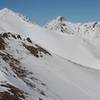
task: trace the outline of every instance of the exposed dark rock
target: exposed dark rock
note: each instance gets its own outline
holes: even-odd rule
[[[99,22],[95,22],[93,25],[93,28],[95,28],[95,27],[98,23]]]
[[[17,38],[21,40],[22,39],[20,35],[17,35]]]
[[[15,35],[13,34],[11,34],[14,39],[17,39]]]
[[[27,40],[28,42],[32,43],[31,39],[28,37]]]
[[[0,36],[0,50],[4,50],[5,48],[6,43],[5,43],[4,39]]]
[[[37,47],[27,45],[23,43],[23,45],[26,49],[30,51],[30,53],[34,55],[34,56],[38,58],[39,57],[43,57],[43,55],[41,53],[42,53],[46,54],[51,55],[50,53],[41,47],[37,45],[35,46]],[[41,55],[38,54],[40,53]]]
[[[8,35],[12,33],[3,33],[2,36],[4,38],[8,38],[10,36]]]
[[[41,95],[46,96],[45,92],[41,90],[40,93]]]
[[[39,97],[39,100],[43,100],[43,99]]]
[[[0,92],[0,100],[20,100],[25,99],[25,95],[26,93],[18,88],[17,88],[14,86],[8,83],[4,84],[2,84],[4,83],[0,84],[1,87],[3,87],[7,88],[8,91]]]
[[[66,19],[62,16],[59,16],[58,19],[58,21],[62,22],[63,21]]]

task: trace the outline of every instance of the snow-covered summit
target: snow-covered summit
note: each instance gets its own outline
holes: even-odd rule
[[[59,16],[55,19],[61,22],[65,20],[65,17],[63,16]]]
[[[7,8],[4,8],[0,10],[0,12],[5,12],[5,13],[9,12],[13,12],[13,11]]]
[[[4,8],[0,10],[0,16],[1,14],[4,18],[4,15],[6,17],[10,15],[14,16],[19,17],[25,21],[31,23],[32,23],[32,22],[29,17],[27,17],[20,13],[16,12],[13,11],[13,10],[6,8]]]
[[[45,26],[47,29],[59,32],[67,33],[72,34],[74,33],[73,29],[71,28],[69,24],[72,24],[70,22],[66,21],[65,17],[61,16],[60,16],[56,17],[56,18],[52,20],[46,25]]]

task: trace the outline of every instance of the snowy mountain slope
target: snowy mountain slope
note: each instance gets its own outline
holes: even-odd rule
[[[60,56],[66,58],[64,59],[68,59],[79,64],[92,68],[96,68],[98,69],[100,68],[99,63],[100,63],[96,56],[95,57],[96,53],[95,55],[96,52],[94,52],[94,53],[90,51],[88,44],[92,42],[89,42],[89,43],[85,41],[84,40],[79,38],[79,37],[71,35],[59,34],[57,32],[53,32],[42,29],[39,29],[35,30],[35,32],[31,34],[29,34],[32,39],[33,40],[37,43],[41,45],[48,50]],[[95,46],[95,43],[94,45],[97,49],[98,47]],[[97,50],[95,49],[95,47],[93,51]]]
[[[67,59],[72,60],[72,61],[82,65],[94,68],[100,69],[100,65],[99,58],[98,60],[95,56],[94,58],[94,54],[91,54],[93,53],[88,51],[90,50],[83,45],[86,45],[86,43],[82,40],[75,36],[74,36],[59,34],[55,32],[49,32],[45,29],[44,29],[37,25],[29,23],[24,20],[20,17],[16,15],[17,14],[12,11],[7,9],[5,9],[1,10],[1,12],[0,16],[1,20],[0,19],[1,26],[0,26],[2,30],[1,29],[1,33],[3,30],[15,33],[19,33],[23,35],[24,35],[31,37],[31,39],[45,48],[49,51],[53,52],[54,53]],[[91,62],[92,61],[94,62]]]
[[[87,49],[87,47],[88,43],[86,42],[85,42],[76,36],[65,35],[63,34],[59,34],[56,32],[48,32],[48,30],[44,29],[37,25],[33,24],[31,24],[27,22],[20,17],[16,15],[17,14],[12,11],[5,9],[4,8],[1,12],[1,19],[3,20],[0,20],[2,24],[1,28],[2,30],[5,26],[5,31],[9,30],[11,32],[15,33],[19,33],[23,35],[29,36],[34,41],[38,44],[39,44],[48,50],[58,55],[77,63],[86,66],[99,69],[100,68],[99,63],[100,63],[96,56],[95,57],[95,52],[90,52],[89,45]],[[94,46],[97,48],[99,47]],[[90,41],[89,42],[90,44]]]
[[[53,100],[57,99],[57,98],[56,94],[55,97],[51,90],[50,91],[44,82],[43,82],[39,79],[38,78],[36,74],[38,73],[34,71],[29,69],[29,66],[31,67],[35,66],[34,62],[38,60],[39,58],[43,59],[41,58],[47,55],[50,56],[51,56],[51,54],[39,46],[30,42],[29,39],[22,37],[21,36],[17,34],[7,33],[4,33],[0,34],[0,74],[0,86],[1,90],[0,95],[1,100],[5,100],[8,98],[9,98],[8,100],[21,100],[22,98],[26,100],[49,100],[49,98]],[[30,60],[34,63],[33,64],[32,66],[30,63],[28,67],[27,64],[29,62],[26,62],[26,65],[24,61],[22,64],[22,60],[25,60],[26,57],[30,57],[32,58],[28,60]],[[1,89],[4,88],[4,90]],[[14,95],[14,96],[12,95],[13,93]],[[35,61],[33,60],[36,59]],[[6,95],[6,98],[5,97]],[[59,97],[58,99],[59,100]]]
[[[37,45],[28,41],[26,37],[16,38],[20,35],[18,34],[7,33],[3,33],[2,32],[1,37],[5,42],[5,43],[0,49],[1,65],[2,67],[0,68],[1,74],[0,76],[1,92],[0,92],[2,100],[7,100],[3,98],[5,97],[3,96],[9,96],[5,93],[11,93],[18,96],[18,97],[10,95],[9,99],[13,98],[17,100],[21,100],[19,99],[22,98],[26,100],[64,100],[68,99],[73,100],[75,99],[80,100],[80,99],[84,100],[94,100],[94,99],[98,100],[100,99],[99,95],[100,89],[99,83],[100,79],[98,76],[99,75],[99,71],[98,71],[91,69],[84,68],[84,67],[77,64],[71,62],[51,53],[46,52],[48,53],[45,54],[46,50],[42,49],[43,51],[38,51],[38,55],[37,53],[33,51],[33,52],[29,50],[35,50],[33,49],[29,49],[25,47],[24,47],[23,43],[29,46],[31,46],[37,48]],[[12,92],[16,90],[19,94],[20,91],[20,95],[17,94],[17,92]],[[6,92],[8,88],[9,92]],[[42,50],[41,49],[37,49],[40,50]]]
[[[4,9],[0,11],[0,33],[0,87],[0,99],[2,100],[6,100],[8,97],[8,100],[23,100],[21,99],[28,100],[100,100],[100,94],[99,96],[100,90],[100,76],[99,78],[100,71],[99,62],[100,64],[99,57],[99,51],[99,47],[91,42],[92,41],[87,41],[76,36],[63,34],[58,32],[49,31],[35,24],[28,22],[21,17],[17,14],[12,11],[8,9]]]
[[[18,14],[18,13],[13,12],[13,11],[6,8],[5,8],[1,10],[0,13],[0,20],[1,18],[0,23],[1,23],[0,28],[1,30],[0,31],[3,32],[7,31],[8,33],[8,29],[10,33],[11,32],[16,33],[14,32],[19,33],[24,33],[24,36],[27,32],[27,35],[30,31],[31,26],[35,25],[33,26],[36,27],[40,27],[38,25],[34,24],[30,23],[32,22],[27,22],[27,18],[26,20],[24,16],[24,19],[23,16]]]
[[[100,44],[99,32],[100,28],[99,22],[94,22],[82,24],[80,23],[72,23],[65,20],[64,17],[60,16],[50,22],[47,26],[45,26],[47,29],[54,33],[54,32],[58,34],[59,33],[61,37],[60,38],[64,36],[65,39],[65,42],[61,43],[63,44],[65,43],[64,47],[62,47],[62,51],[58,51],[60,52],[57,54],[61,54],[60,56],[64,56],[62,57],[67,58],[73,61],[84,65],[86,61],[86,63],[89,64],[84,66],[90,66],[88,65],[92,66],[92,62],[93,61],[93,66],[95,66],[94,64],[98,65],[100,64],[95,64],[99,62],[99,60],[100,56],[99,58],[100,53],[99,52],[100,48],[99,44]],[[93,58],[96,57],[96,59],[97,60],[92,60],[92,57],[93,56]],[[90,56],[88,54],[91,53],[93,54]],[[62,32],[62,27],[65,30],[63,31]],[[64,39],[61,39],[63,40],[59,43],[57,44],[60,44]],[[70,41],[69,41],[69,37],[72,40]],[[67,53],[65,53],[67,51],[68,52],[68,55],[66,55]],[[60,26],[60,27],[57,26],[61,25]],[[74,40],[72,39],[73,37],[74,39]],[[67,39],[68,41],[66,41]],[[71,47],[72,45],[72,49]],[[88,52],[87,54],[86,53],[87,52]],[[62,54],[63,52],[64,54]],[[79,55],[79,59],[78,57]],[[90,64],[89,62],[90,60]],[[88,28],[89,27],[91,28]],[[72,43],[74,44],[71,44]],[[84,61],[81,61],[82,60]],[[98,67],[99,69],[99,66]]]

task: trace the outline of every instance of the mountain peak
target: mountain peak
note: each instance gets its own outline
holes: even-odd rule
[[[7,8],[4,8],[0,10],[0,12],[6,12],[4,13],[10,12],[14,12],[12,10]]]
[[[61,22],[65,20],[65,17],[63,16],[58,16],[56,19],[56,20],[61,21]]]
[[[4,11],[9,11],[11,9],[6,8],[1,9]]]
[[[8,16],[8,15],[12,16],[12,15],[16,16],[18,14],[12,10],[7,8],[4,8],[0,10],[0,16]]]
[[[9,15],[12,16],[20,17],[21,19],[27,22],[32,23],[32,22],[29,17],[27,17],[20,13],[14,11],[8,8],[4,8],[0,10],[0,16],[4,16],[2,17],[6,16],[5,17]]]

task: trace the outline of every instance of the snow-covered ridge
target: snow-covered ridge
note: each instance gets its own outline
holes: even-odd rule
[[[68,21],[62,16],[58,16],[58,17],[52,20],[46,25],[45,26],[47,29],[60,32],[70,34],[76,34],[83,37],[87,39],[91,39],[100,37],[99,32],[100,34],[100,22],[98,21],[89,22],[85,23],[75,23]]]

